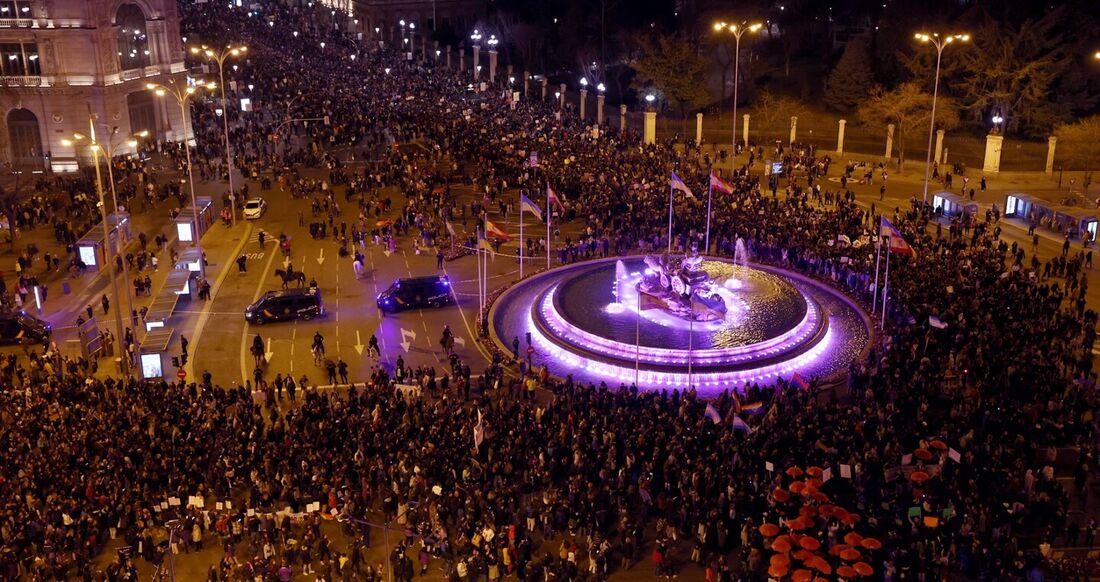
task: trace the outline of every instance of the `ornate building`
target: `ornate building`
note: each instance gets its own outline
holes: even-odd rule
[[[105,133],[117,126],[120,138],[148,130],[150,139],[179,139],[190,135],[189,127],[184,134],[178,104],[158,98],[145,87],[147,83],[185,82],[185,63],[175,0],[0,0],[0,141],[0,155],[16,169],[70,171],[77,169],[77,159],[90,156],[82,142],[63,146],[75,132],[88,133],[89,111],[97,117],[97,131]],[[121,154],[128,149],[123,140],[113,150]],[[100,134],[101,143],[109,139]]]

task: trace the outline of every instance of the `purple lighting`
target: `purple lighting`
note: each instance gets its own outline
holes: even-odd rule
[[[511,337],[531,334],[534,366],[546,364],[553,375],[572,375],[578,382],[605,383],[611,387],[637,382],[641,389],[695,388],[704,395],[752,383],[769,384],[798,372],[805,377],[819,377],[846,370],[848,363],[870,343],[870,328],[864,315],[840,293],[811,279],[770,267],[738,265],[728,261],[707,259],[702,265],[715,283],[708,292],[720,296],[728,311],[709,321],[691,321],[686,312],[669,312],[639,296],[637,283],[643,279],[640,257],[631,257],[617,262],[613,259],[561,267],[518,283],[499,297],[489,313],[492,339],[502,351],[509,352]]]

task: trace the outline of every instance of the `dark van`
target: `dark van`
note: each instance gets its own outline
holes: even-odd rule
[[[20,311],[0,314],[0,343],[7,344],[18,344],[28,341],[36,343],[45,341],[51,335],[51,324]]]
[[[324,313],[323,305],[319,288],[300,288],[284,290],[269,291],[258,300],[246,308],[245,318],[249,323],[262,324],[268,322],[282,321],[300,319],[307,321]]]
[[[426,307],[440,307],[454,303],[454,299],[449,278],[445,276],[430,276],[426,277],[399,279],[377,297],[377,307],[385,312],[394,312],[406,309],[414,309]]]

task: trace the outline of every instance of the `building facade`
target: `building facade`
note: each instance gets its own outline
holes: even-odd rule
[[[178,104],[169,98],[159,98],[146,88],[147,83],[187,82],[176,0],[0,0],[0,124],[0,154],[12,167],[32,171],[74,171],[90,154],[85,142],[69,143],[74,133],[89,133],[89,115],[95,115],[98,140],[105,144],[112,129],[117,127],[115,153],[127,152],[126,137],[147,130],[151,140],[177,140],[191,136],[190,128],[185,128]]]

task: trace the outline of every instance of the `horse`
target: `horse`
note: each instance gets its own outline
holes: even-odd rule
[[[274,275],[282,279],[282,285],[283,289],[287,289],[290,281],[296,281],[299,288],[306,284],[306,277],[303,271],[296,271],[289,273],[282,269],[276,269]]]

